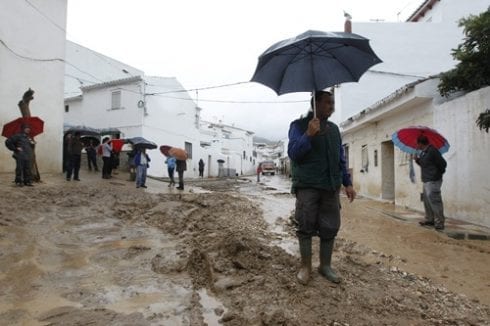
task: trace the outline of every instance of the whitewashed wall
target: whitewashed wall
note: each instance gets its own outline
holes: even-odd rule
[[[480,130],[475,122],[480,113],[490,108],[490,86],[480,90],[472,92],[463,96],[436,106],[434,110],[434,127],[445,135],[451,145],[450,151],[445,155],[448,165],[443,184],[443,193],[446,215],[453,216],[479,224],[490,226],[490,175],[489,171],[490,161],[490,134]]]
[[[448,70],[454,67],[456,63],[451,56],[451,49],[456,48],[463,38],[462,28],[458,27],[458,20],[471,14],[477,14],[487,9],[489,5],[488,0],[474,0],[470,1],[450,0],[444,0],[437,3],[421,22],[409,23],[405,22],[395,23],[366,23],[352,22],[352,32],[368,38],[373,49],[383,62],[372,67],[361,79],[358,83],[345,83],[336,89],[337,114],[335,116],[335,121],[342,121],[366,108],[391,93],[396,89],[412,81]]]
[[[475,122],[479,114],[490,106],[490,87],[441,103],[436,88],[438,79],[434,79],[421,84],[404,96],[387,104],[382,117],[371,119],[355,127],[347,128],[343,135],[343,143],[349,145],[349,167],[353,169],[354,186],[360,194],[370,198],[382,199],[381,171],[382,167],[381,152],[381,142],[390,141],[393,132],[401,128],[414,125],[425,125],[436,129],[446,137],[451,145],[449,152],[443,155],[448,164],[443,184],[442,191],[446,216],[469,221],[478,224],[490,226],[490,219],[487,214],[490,207],[490,175],[487,170],[490,163],[490,135],[478,129]],[[404,153],[395,148],[394,162],[395,172],[395,204],[417,210],[424,211],[419,195],[422,191],[422,184],[420,178],[420,168],[414,163],[416,182],[412,183],[409,178],[409,166]],[[426,101],[410,102],[406,100],[417,92],[426,94],[431,88],[435,101]],[[367,144],[369,163],[368,171],[361,173],[361,147]],[[378,166],[374,167],[374,150],[378,150]]]
[[[44,133],[34,138],[37,142],[36,152],[38,167],[41,173],[61,171],[63,116],[63,98],[65,39],[66,13],[67,0],[53,0],[49,1],[31,0],[32,4],[52,20],[48,20],[25,1],[0,1],[0,40],[5,44],[0,44],[0,126],[21,116],[17,105],[23,94],[30,87],[36,92],[30,106],[32,115],[41,117],[45,122]],[[13,172],[15,165],[10,152],[2,145],[0,151],[0,172]],[[35,59],[48,59],[51,61],[40,61]]]

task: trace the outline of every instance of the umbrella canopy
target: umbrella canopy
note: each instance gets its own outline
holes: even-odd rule
[[[170,156],[174,156],[177,160],[187,160],[188,156],[187,152],[183,149],[174,147],[172,147],[169,151]]]
[[[441,154],[446,153],[449,149],[450,146],[448,142],[440,133],[435,130],[425,126],[413,126],[411,127],[403,128],[393,133],[392,138],[393,143],[399,148],[403,151],[412,154],[416,154],[417,150],[417,138],[421,135],[425,135],[428,139],[430,144],[440,151]]]
[[[105,128],[99,129],[100,136],[101,135],[108,135],[113,136],[120,135],[121,133],[121,131],[119,129],[111,127],[107,128]]]
[[[100,130],[98,129],[83,125],[69,126],[71,125],[65,125],[64,128],[64,132],[65,134],[69,133],[74,134],[78,132],[82,136],[100,136]]]
[[[158,146],[153,142],[146,139],[142,137],[132,137],[134,138],[130,138],[126,139],[128,143],[129,143],[136,147],[137,148],[156,149]]]
[[[357,82],[366,70],[376,64],[382,62],[370,47],[369,40],[357,34],[340,32],[326,32],[309,30],[293,38],[281,41],[273,45],[260,56],[256,70],[251,80],[266,85],[272,89],[279,95],[294,92],[309,92],[322,90],[328,87],[345,82]]]
[[[33,137],[42,133],[44,125],[44,121],[38,117],[22,117],[11,121],[7,123],[3,126],[2,132],[2,136],[9,138],[13,135],[22,131],[22,126],[26,124],[30,126],[30,136]]]
[[[166,156],[170,156],[169,151],[172,147],[167,145],[163,145],[159,148],[161,152],[161,153]]]

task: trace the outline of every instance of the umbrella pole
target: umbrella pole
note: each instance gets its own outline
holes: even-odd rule
[[[316,101],[315,92],[313,92],[313,108],[314,118],[318,117],[317,116],[316,107]]]

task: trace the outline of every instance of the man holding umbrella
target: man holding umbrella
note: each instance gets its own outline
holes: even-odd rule
[[[424,135],[420,135],[417,139],[417,143],[420,154],[415,159],[416,163],[421,167],[421,177],[423,184],[423,199],[425,211],[425,220],[420,222],[420,225],[425,226],[434,226],[437,232],[444,230],[444,225],[445,219],[443,209],[443,204],[441,195],[442,177],[445,172],[447,164],[445,160],[442,156],[439,150],[429,143],[428,137]]]
[[[350,175],[347,171],[339,128],[328,119],[334,111],[334,105],[332,93],[325,91],[316,91],[311,100],[312,109],[306,117],[294,121],[290,124],[288,154],[291,160],[292,178],[292,191],[296,196],[296,204],[295,217],[298,222],[297,232],[301,257],[301,267],[297,277],[299,282],[305,285],[309,282],[312,266],[312,236],[318,235],[320,239],[320,260],[319,273],[332,282],[337,283],[341,280],[331,267],[331,260],[334,244],[334,240],[340,227],[340,200],[339,196],[341,185],[345,186],[345,192],[351,203],[357,194],[352,186]],[[314,117],[313,110],[316,106],[316,117]]]

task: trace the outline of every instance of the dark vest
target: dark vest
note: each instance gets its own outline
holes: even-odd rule
[[[292,192],[294,193],[296,188],[314,188],[328,190],[335,190],[339,189],[342,183],[342,174],[340,160],[340,152],[341,136],[337,125],[327,120],[321,122],[322,130],[320,134],[311,138],[311,150],[299,161],[291,161],[292,181]],[[302,133],[306,132],[310,118],[307,117],[296,121]]]

